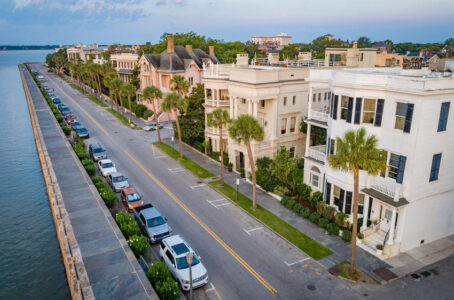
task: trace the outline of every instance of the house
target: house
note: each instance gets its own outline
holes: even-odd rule
[[[294,157],[301,157],[304,152],[305,140],[305,134],[300,131],[302,118],[307,115],[308,100],[321,111],[328,111],[330,93],[329,87],[315,87],[310,91],[308,78],[310,73],[310,67],[290,67],[267,65],[248,64],[249,59],[247,54],[237,54],[237,61],[235,65],[228,64],[212,65],[205,69],[203,76],[203,81],[205,88],[205,115],[220,107],[229,112],[230,117],[234,119],[243,114],[247,114],[255,117],[264,129],[264,140],[260,142],[253,141],[251,145],[254,159],[266,156],[272,159],[281,147],[285,147]],[[229,137],[226,128],[222,133],[222,138],[225,151],[237,172],[241,169],[250,170],[249,162],[245,145],[239,144]],[[205,125],[205,137],[210,143],[213,151],[220,151],[220,138],[218,129]]]
[[[374,67],[376,58],[377,50],[373,48],[357,48],[357,42],[354,42],[352,48],[325,48],[325,66],[336,66],[357,67],[361,68]]]
[[[454,72],[454,58],[446,58],[442,59],[437,56],[439,55],[434,55],[428,60],[429,68],[431,71],[444,72]]]
[[[387,41],[378,41],[380,42],[375,42],[371,44],[370,48],[372,48],[376,49],[378,53],[383,52],[381,51],[385,51],[388,53],[392,53],[392,46],[391,42]]]
[[[376,54],[375,63],[375,67],[402,67],[403,64],[404,56],[387,52],[387,50],[382,50],[384,51],[381,51]]]
[[[102,58],[102,52],[106,51],[108,47],[100,46],[96,45],[98,44],[86,45],[80,44],[77,46],[68,48],[67,51],[68,61],[75,63],[80,62],[85,63],[90,60],[92,60],[96,63],[102,64],[106,61]]]
[[[265,46],[265,47],[274,49],[275,48],[280,49],[287,45],[291,44],[292,39],[293,38],[285,33],[282,33],[278,35],[266,36],[253,36],[252,38],[252,42],[260,46]]]
[[[138,99],[152,111],[156,109],[142,97],[142,92],[146,86],[156,86],[162,91],[164,98],[170,91],[170,80],[176,75],[184,76],[190,84],[189,94],[197,84],[202,83],[202,73],[204,65],[211,65],[220,63],[214,54],[214,46],[210,46],[209,50],[209,54],[200,49],[192,49],[192,45],[180,46],[174,46],[174,36],[167,36],[167,49],[159,54],[143,54],[138,61],[140,68],[140,88],[137,93]],[[167,113],[161,113],[159,117],[159,121],[165,121],[171,119],[175,118]],[[159,100],[158,110],[160,110],[160,105],[162,99]]]
[[[130,80],[131,72],[138,64],[138,58],[139,58],[138,54],[137,54],[133,52],[129,52],[125,53],[120,53],[112,54],[110,57],[110,61],[112,62],[113,66],[118,74],[120,79],[121,79],[125,82],[129,82]]]
[[[331,92],[330,108],[328,113],[313,108],[309,101],[308,116],[305,120],[308,125],[308,137],[312,126],[327,128],[327,139],[324,145],[311,145],[310,139],[306,138],[304,182],[312,187],[313,191],[323,191],[326,203],[347,214],[352,214],[353,175],[332,168],[328,163],[328,156],[336,153],[336,138],[343,137],[346,131],[363,127],[378,138],[378,147],[386,151],[388,170],[377,176],[368,175],[365,171],[360,171],[359,194],[359,217],[363,218],[361,229],[365,236],[364,241],[360,246],[372,253],[376,254],[376,244],[385,244],[384,257],[390,257],[441,238],[454,234],[454,138],[454,120],[452,109],[454,102],[454,77],[451,72],[444,77],[432,74],[426,69],[373,69],[317,70],[310,70],[310,86],[319,87]]]

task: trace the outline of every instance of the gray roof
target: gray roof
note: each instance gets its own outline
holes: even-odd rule
[[[185,47],[181,46],[175,46],[175,52],[169,53],[165,50],[159,54],[144,54],[145,58],[160,72],[184,72],[189,66],[192,60],[198,65],[201,70],[203,63],[213,62],[211,63],[219,63],[219,60],[214,56],[209,55],[200,49],[195,49],[190,53]]]
[[[383,194],[383,193],[371,188],[365,188],[361,191],[368,195],[373,197],[374,198],[386,203],[394,207],[398,207],[403,206],[410,203],[403,197],[401,197],[396,203],[393,198],[387,195]]]

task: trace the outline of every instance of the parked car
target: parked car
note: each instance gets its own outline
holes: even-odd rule
[[[56,97],[57,98],[53,98],[52,101],[54,104],[60,104],[61,102],[61,100],[60,99]]]
[[[120,193],[123,204],[126,206],[129,212],[133,212],[133,209],[144,204],[141,195],[132,187],[128,187],[123,189]]]
[[[55,96],[56,95],[52,90],[48,90],[47,92],[49,96]]]
[[[66,114],[64,117],[66,121],[67,120],[71,118],[75,118],[75,115],[71,113],[68,113],[70,114]]]
[[[109,159],[103,159],[98,161],[98,166],[100,171],[104,177],[108,176],[108,174],[117,172],[117,170],[113,162]]]
[[[189,246],[179,235],[175,235],[162,240],[159,251],[162,258],[170,270],[174,278],[178,280],[183,290],[187,292],[190,288],[189,273],[189,265],[186,256],[188,253],[192,253],[193,258],[191,266],[192,276],[192,286],[194,289],[202,286],[208,283],[208,274],[206,269],[201,262],[199,257],[196,254]]]
[[[63,117],[64,117],[72,112],[70,110],[68,107],[65,107],[61,109],[61,113]]]
[[[143,126],[143,130],[148,131],[152,131],[156,130],[156,122],[151,122],[153,123],[150,123],[144,127]],[[159,125],[159,129],[163,128],[164,124],[160,122],[158,123]]]
[[[40,75],[38,75],[37,78],[39,81],[44,81],[44,76]]]
[[[72,123],[77,121],[74,115],[73,117],[69,118],[66,119],[66,123],[69,125],[73,124]]]
[[[77,121],[73,122],[71,124],[71,129],[75,131],[77,130],[78,129],[76,128],[83,127],[81,123]]]
[[[77,136],[79,136],[81,138],[89,138],[89,134],[88,130],[84,127],[82,126],[78,126],[80,127],[77,127],[75,131]]]
[[[108,174],[107,179],[108,182],[115,192],[119,192],[124,188],[129,187],[129,184],[126,177],[123,174],[118,172],[116,172]]]
[[[66,107],[67,106],[63,103],[61,103],[57,105],[57,108],[60,112],[62,108]]]
[[[145,204],[145,205],[134,207],[133,210],[134,217],[139,225],[144,235],[148,238],[151,243],[157,242],[171,235],[172,231],[171,227],[167,223],[167,221],[155,207],[151,204]]]
[[[43,89],[47,91],[51,89],[46,85],[43,85]]]
[[[92,158],[94,161],[98,161],[98,160],[107,158],[107,155],[104,149],[97,143],[93,143],[89,145],[89,154]]]

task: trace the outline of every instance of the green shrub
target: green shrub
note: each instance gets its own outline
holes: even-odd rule
[[[134,221],[134,217],[128,213],[126,212],[121,212],[116,214],[115,219],[118,225],[119,224],[129,223],[133,221]]]
[[[125,237],[127,239],[132,236],[141,234],[140,233],[140,229],[137,223],[133,218],[130,222],[126,222],[122,223],[119,224],[120,229]]]
[[[272,162],[272,159],[268,157],[263,157],[256,160],[257,171],[258,170],[268,170]]]
[[[146,110],[143,115],[143,117],[146,121],[149,117],[152,117],[154,113],[152,113],[154,112],[150,110]]]
[[[138,257],[145,254],[148,251],[149,245],[148,241],[146,237],[141,235],[134,235],[129,238],[128,243],[135,255]]]
[[[360,233],[357,234],[357,236],[360,240],[364,239],[364,234],[360,232]]]
[[[292,207],[294,208],[292,208],[295,213],[299,214],[301,210],[303,207],[301,204],[297,203]]]
[[[324,228],[326,228],[329,222],[329,220],[325,218],[324,219],[323,217],[319,219],[318,222],[318,226]]]
[[[335,223],[330,223],[327,225],[327,229],[330,234],[335,235],[339,235],[339,230],[340,230],[339,226]]]
[[[84,167],[86,171],[88,174],[88,175],[92,176],[95,175],[96,171],[96,170],[93,164],[89,165],[84,165]]]
[[[324,215],[327,219],[331,221],[334,217],[335,212],[335,208],[331,206],[327,206],[325,209]]]
[[[174,280],[170,279],[166,281],[162,282],[158,282],[156,285],[156,291],[160,300],[175,300],[180,298],[180,291],[178,285]]]
[[[309,219],[312,222],[316,224],[317,224],[319,219],[320,219],[320,215],[318,213],[314,212],[310,214]]]
[[[323,199],[323,195],[322,193],[317,191],[318,192],[314,192],[310,197],[309,200],[314,207],[316,207],[318,203],[322,201]]]
[[[256,181],[258,185],[262,187],[265,191],[270,192],[272,192],[275,188],[277,186],[277,182],[274,178],[269,171],[262,169],[256,171]]]
[[[352,239],[352,232],[348,231],[349,230],[344,230],[342,233],[342,239],[345,241],[350,242]]]
[[[144,105],[141,104],[137,105],[135,111],[134,111],[137,117],[143,118],[144,114],[147,109],[148,108]]]
[[[108,185],[103,182],[98,182],[96,183],[95,184],[95,185],[97,189],[101,194],[102,192],[102,191],[107,189],[108,190],[111,188]]]
[[[287,208],[292,209],[294,208],[292,207],[296,204],[294,200],[292,199],[290,199],[287,203]]]
[[[309,216],[310,216],[312,212],[311,211],[308,207],[303,207],[301,211],[300,212],[301,216],[303,216],[305,218],[309,218]]]
[[[101,196],[105,202],[108,207],[111,208],[113,207],[116,201],[117,197],[116,198],[116,193],[109,189],[103,189],[101,193]]]
[[[71,133],[71,129],[64,123],[60,123],[60,124],[65,135],[69,135]]]
[[[56,117],[57,122],[61,124],[63,121],[63,117],[60,115],[58,114],[54,117]]]
[[[280,202],[283,206],[287,206],[288,202],[292,199],[291,198],[287,196],[283,196],[285,197],[282,197]]]
[[[99,183],[102,183],[103,181],[102,177],[98,176],[94,177],[93,176],[92,180],[95,185]]]
[[[87,165],[93,165],[93,161],[90,159],[85,159],[81,161],[82,165],[86,166]]]
[[[172,275],[165,262],[156,262],[151,265],[146,273],[147,277],[153,286],[155,286],[157,282],[162,282],[167,281],[167,280],[172,278]]]
[[[381,244],[377,244],[376,247],[377,250],[383,250],[383,245]]]
[[[311,187],[305,184],[300,184],[297,188],[298,197],[302,200],[305,201],[309,201],[312,190]]]
[[[342,212],[338,212],[335,216],[335,220],[336,224],[340,227],[343,227],[345,224],[345,220],[347,219],[348,215]]]
[[[278,185],[274,188],[273,193],[275,194],[282,197],[282,196],[289,195],[290,192],[288,188],[286,187],[281,186]]]
[[[326,204],[325,203],[320,201],[320,203],[319,201],[316,205],[316,210],[318,214],[323,215],[324,213]]]
[[[86,153],[84,152],[86,151],[81,152],[83,151],[76,151],[76,154],[80,160],[85,160],[90,158],[90,156]]]

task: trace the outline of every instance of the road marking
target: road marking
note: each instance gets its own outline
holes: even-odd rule
[[[301,260],[291,263],[289,263],[286,261],[283,262],[288,266],[291,266],[305,261],[309,259],[310,259],[310,257],[306,257],[308,258],[305,258]]]
[[[263,229],[263,227],[256,227],[258,228],[248,229],[250,230],[243,229],[248,235],[252,235],[249,233],[257,230]]]
[[[211,288],[205,291],[206,293],[214,291],[217,296],[219,300],[223,300],[222,299],[220,296],[220,295],[214,285],[210,282],[210,284]]]
[[[211,235],[213,239],[214,239],[230,254],[252,275],[267,289],[273,294],[277,293],[276,289],[275,289],[260,275],[248,264],[229,246],[215,233],[204,223],[180,200],[165,186],[152,174],[138,161],[126,150],[124,150],[125,153],[160,187],[184,210],[204,229]]]
[[[205,186],[205,184],[197,184],[199,185],[189,186],[191,189],[194,189]]]
[[[156,160],[157,159],[168,157],[166,155],[162,155],[162,152],[161,155],[156,156],[156,152],[155,147],[152,143],[152,150],[153,156]]]
[[[176,173],[180,172],[185,171],[185,169],[181,167],[176,167],[178,168],[168,168],[168,170],[172,173]]]
[[[70,96],[61,88],[60,88],[54,80],[49,77],[49,80],[53,82],[58,89],[70,100],[84,112],[107,136],[111,135],[92,117],[84,108],[83,108]]]
[[[227,205],[231,204],[231,201],[224,199],[226,198],[220,198],[222,199],[208,200],[206,201],[209,202],[212,206],[216,208]]]

